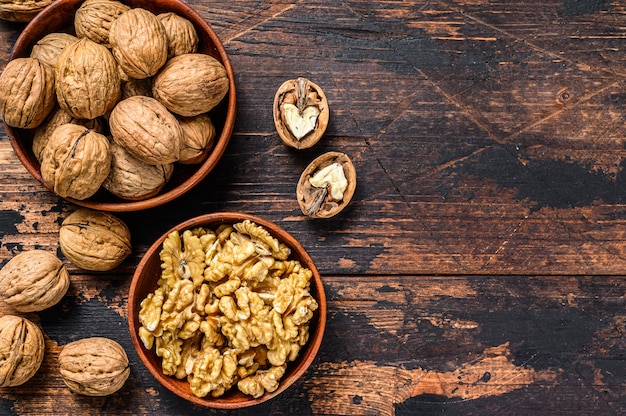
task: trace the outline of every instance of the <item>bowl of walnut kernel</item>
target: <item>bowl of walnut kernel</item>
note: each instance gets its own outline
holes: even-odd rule
[[[295,238],[276,224],[260,217],[242,213],[210,213],[186,221],[170,229],[151,245],[140,261],[131,282],[128,301],[129,330],[133,344],[141,360],[156,380],[172,392],[197,405],[222,409],[237,409],[262,403],[278,395],[296,382],[307,370],[315,358],[323,339],[326,317],[326,299],[320,275],[310,256]]]
[[[32,176],[51,192],[79,206],[107,211],[138,211],[164,204],[184,194],[198,184],[216,167],[228,144],[234,127],[236,107],[234,74],[226,51],[218,36],[200,14],[180,0],[56,0],[34,17],[26,26],[16,41],[9,61],[0,76],[0,115],[16,155]]]

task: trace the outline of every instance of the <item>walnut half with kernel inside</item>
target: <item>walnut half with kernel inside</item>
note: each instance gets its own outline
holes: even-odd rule
[[[305,78],[301,77],[295,80],[288,80],[281,85],[274,98],[273,115],[276,128],[281,140],[286,144],[297,149],[306,149],[317,143],[325,132],[329,119],[329,110],[326,96],[319,86]]]
[[[337,214],[345,208],[353,197],[356,187],[356,171],[350,159],[346,154],[338,152],[329,152],[320,156],[310,163],[301,176],[296,189],[297,200],[303,213],[312,218],[329,218]]]

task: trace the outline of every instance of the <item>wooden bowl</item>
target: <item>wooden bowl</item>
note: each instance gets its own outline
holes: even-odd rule
[[[217,133],[211,153],[203,163],[195,165],[186,165],[176,164],[172,178],[159,194],[148,199],[137,201],[124,200],[113,195],[102,189],[92,197],[82,200],[66,198],[70,202],[86,207],[106,211],[135,211],[152,208],[171,201],[187,192],[205,178],[215,167],[225,151],[234,127],[236,108],[236,100],[234,74],[226,51],[217,35],[205,20],[195,11],[182,1],[172,0],[121,0],[130,7],[140,7],[155,13],[172,12],[176,13],[192,22],[199,36],[198,52],[211,55],[223,64],[229,77],[229,92],[219,105],[209,113]],[[75,12],[84,0],[56,0],[30,21],[18,38],[12,51],[11,58],[28,57],[34,44],[45,35],[55,32],[65,32],[74,34],[73,21]],[[41,182],[44,187],[53,192],[53,188],[44,181],[40,172],[40,165],[32,151],[33,130],[13,128],[5,124],[5,128],[12,146],[19,159],[34,178]]]
[[[257,216],[241,213],[210,213],[190,219],[172,228],[155,241],[142,258],[132,278],[128,299],[128,320],[131,339],[134,347],[142,362],[159,383],[175,394],[195,404],[211,408],[228,409],[237,409],[259,404],[277,396],[298,380],[312,363],[320,347],[325,330],[326,314],[326,299],[322,280],[318,271],[310,256],[295,238],[276,224]],[[310,293],[316,300],[319,306],[309,324],[310,338],[300,352],[296,360],[288,364],[287,370],[277,390],[255,399],[240,392],[234,387],[219,398],[206,397],[200,398],[192,393],[187,381],[164,375],[161,366],[161,360],[152,349],[147,351],[138,335],[140,325],[138,317],[142,300],[157,288],[157,282],[161,275],[161,261],[159,257],[163,242],[171,231],[178,230],[181,234],[184,230],[201,226],[213,229],[224,223],[234,224],[247,219],[263,227],[272,235],[291,249],[291,259],[299,260],[302,265],[310,269],[313,274]]]

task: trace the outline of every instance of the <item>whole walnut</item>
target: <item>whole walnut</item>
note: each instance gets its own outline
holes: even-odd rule
[[[20,312],[38,312],[53,306],[57,304],[67,292],[70,282],[69,275],[61,260],[55,254],[44,250],[35,249],[22,252],[13,257],[0,271],[0,297],[10,306]]]
[[[168,40],[168,59],[178,55],[189,53],[195,53],[197,50],[199,39],[196,31],[191,21],[173,12],[165,12],[167,13],[162,13],[157,16],[163,24],[165,28]]]
[[[183,146],[179,162],[183,164],[193,164],[202,162],[206,159],[213,144],[216,134],[216,130],[210,117],[206,114],[202,114],[194,117],[179,117],[178,119],[183,131]]]
[[[0,317],[0,387],[10,387],[22,385],[33,377],[40,367],[44,357],[45,349],[45,345],[43,333],[39,327],[25,318],[12,315],[5,315]]]
[[[93,119],[106,114],[111,110],[121,96],[121,84],[119,71],[115,60],[109,50],[104,46],[92,41],[87,38],[83,38],[73,44],[66,46],[58,57],[55,70],[56,80],[56,94],[59,105],[68,113],[77,118]]]
[[[37,58],[43,63],[47,64],[54,68],[56,65],[57,58],[65,47],[78,41],[77,37],[67,33],[57,32],[52,32],[54,33],[47,34],[33,45],[30,57]]]
[[[124,72],[130,77],[140,79],[150,77],[157,73],[167,60],[168,48],[168,41],[165,28],[156,15],[147,10],[140,8],[132,8],[119,16],[111,25],[109,36],[109,41],[113,55]]]
[[[229,81],[224,66],[216,59],[207,54],[194,53],[177,56],[169,60],[163,68],[153,79],[153,96],[168,108],[172,112],[182,116],[191,117],[210,111],[222,100],[229,90]]]
[[[62,223],[59,233],[59,239],[60,249],[67,259],[80,268],[92,271],[109,271],[120,265],[132,252],[131,241],[131,234],[125,223],[111,213],[84,208],[80,208],[69,215]]]
[[[44,8],[51,4],[55,0],[2,0],[0,3],[0,19],[8,21],[21,22],[27,22],[31,20]]]
[[[55,106],[55,80],[54,71],[47,65],[35,58],[17,58],[9,61],[0,76],[0,116],[8,126],[20,128],[33,128],[38,126],[48,115]]]
[[[112,158],[111,169],[109,174],[103,183],[103,187],[112,194],[127,200],[143,200],[151,197],[157,194],[170,179],[174,169],[174,164],[156,165],[146,164],[132,155],[122,146],[113,141],[110,146]]]
[[[111,25],[121,14],[130,9],[130,7],[118,1],[112,0],[86,0],[76,11],[74,21],[74,25],[75,31],[78,37],[85,37],[95,42],[103,45],[109,47],[109,34]]]
[[[61,351],[58,358],[60,373],[64,382],[72,392],[89,396],[106,396],[114,393],[123,387],[130,373],[130,367],[126,352],[120,344],[113,340],[102,337],[92,337],[82,339],[66,344]]]
[[[122,146],[137,158],[147,164],[160,165],[176,162],[179,158],[182,146],[183,134],[181,127],[177,119],[163,105],[153,98],[142,96],[133,96],[119,102],[112,111],[109,118],[109,125],[113,140]]]
[[[111,159],[108,139],[103,135],[80,125],[70,124],[64,124],[54,130],[42,154],[41,170],[42,178],[59,196],[83,200],[95,194],[110,171]]]
[[[33,138],[32,149],[35,156],[41,164],[43,152],[52,134],[57,127],[67,123],[82,125],[97,132],[101,132],[103,127],[100,118],[92,119],[94,120],[84,119],[78,119],[73,117],[69,114],[59,107],[57,107],[46,119],[45,121],[36,128]]]

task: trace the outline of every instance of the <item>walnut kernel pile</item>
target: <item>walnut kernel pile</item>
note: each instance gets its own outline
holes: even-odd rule
[[[146,349],[154,348],[161,359],[164,374],[188,380],[193,393],[201,398],[209,395],[217,398],[236,385],[241,392],[256,398],[276,390],[289,362],[294,361],[309,338],[309,323],[319,305],[310,293],[311,270],[301,265],[299,261],[289,259],[291,250],[269,234],[265,228],[247,220],[233,225],[221,225],[214,230],[200,227],[184,231],[181,236],[178,231],[172,232],[164,242],[160,254],[162,273],[157,289],[141,302],[139,335]]]

